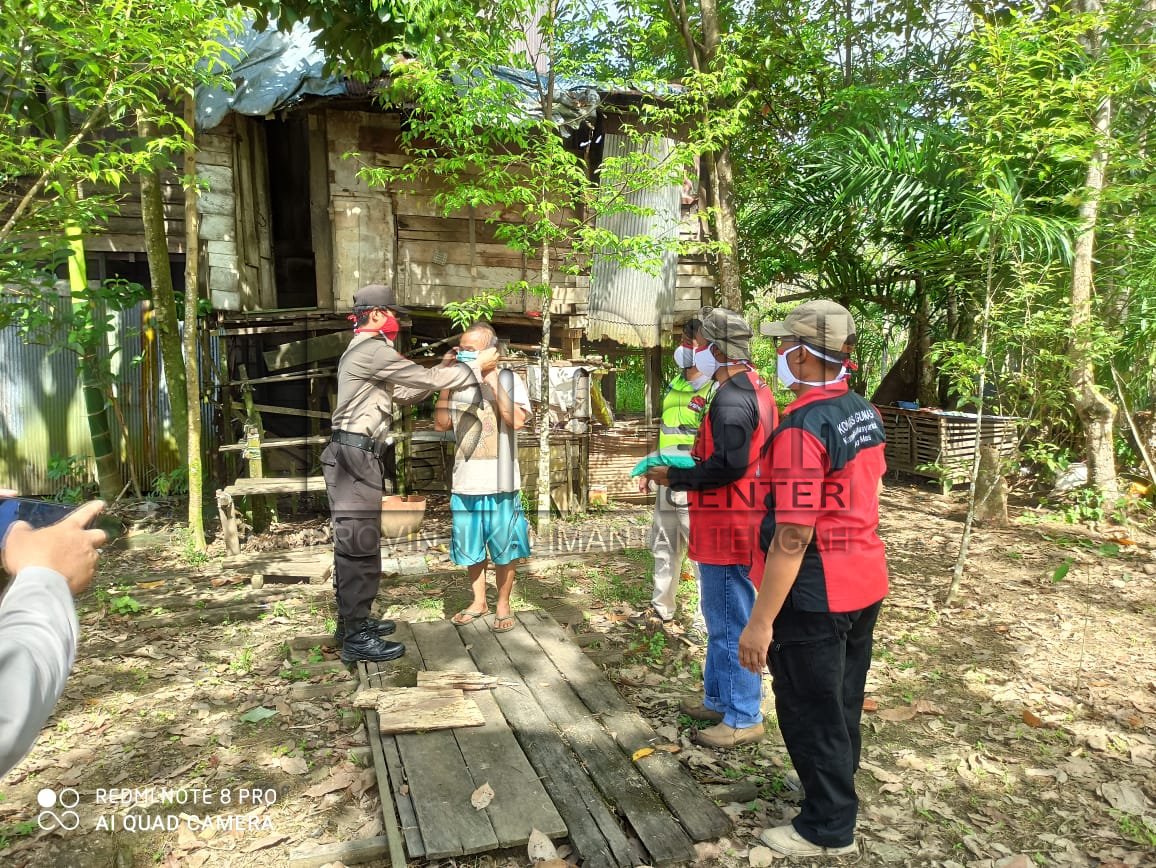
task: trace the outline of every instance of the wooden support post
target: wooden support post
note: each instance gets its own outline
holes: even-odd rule
[[[315,264],[317,307],[323,309],[333,309],[333,236],[329,209],[330,199],[327,147],[327,125],[324,109],[308,114],[309,173],[310,226]]]
[[[242,310],[255,310],[261,307],[259,270],[260,258],[258,235],[256,225],[256,206],[253,185],[253,154],[252,127],[255,122],[248,117],[237,115],[235,119],[237,133],[234,155],[234,178],[236,182],[236,213],[239,284]]]
[[[562,353],[564,358],[568,360],[578,360],[582,358],[581,343],[583,332],[581,329],[576,329],[568,328],[564,330],[562,338]]]
[[[275,279],[275,268],[272,245],[272,216],[270,198],[270,181],[268,167],[268,155],[265,124],[257,119],[252,125],[253,185],[258,247],[257,252],[259,298],[261,309],[272,310],[278,308]]]
[[[601,378],[600,386],[602,394],[609,408],[613,411],[617,410],[616,396],[617,390],[617,376],[615,371],[609,369]],[[615,364],[614,358],[607,355],[607,362],[612,365]]]
[[[249,477],[255,479],[264,478],[260,444],[264,435],[260,415],[253,400],[253,387],[244,381],[241,386],[247,422],[245,430],[246,440],[246,448],[244,456],[248,462]],[[271,512],[267,500],[263,497],[249,497],[249,503],[251,522],[254,532],[262,531],[269,526]],[[241,381],[247,380],[247,367],[243,363],[238,370]],[[275,507],[272,512],[275,519]]]
[[[223,491],[218,489],[216,493],[216,497],[224,541],[228,552],[232,555],[240,555],[240,549],[236,515],[234,502],[232,496]]]
[[[647,348],[643,351],[645,378],[645,390],[644,409],[646,422],[651,423],[661,416],[662,400],[662,348]]]
[[[229,366],[227,346],[219,335],[223,348],[219,355],[218,366],[218,375],[220,406],[220,429],[219,436],[222,445],[232,445],[236,442],[233,421],[232,387]],[[230,481],[237,476],[237,464],[232,455],[219,453],[217,465],[218,474],[217,478]],[[206,351],[203,355],[207,362],[213,357]]]

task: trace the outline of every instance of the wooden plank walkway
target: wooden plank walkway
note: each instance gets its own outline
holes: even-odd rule
[[[659,750],[633,763],[631,757],[638,748],[660,743],[658,736],[546,613],[523,611],[514,630],[496,635],[481,621],[457,629],[448,621],[399,624],[396,638],[407,645],[406,657],[387,664],[360,664],[361,682],[370,687],[413,686],[417,670],[477,670],[500,679],[497,689],[470,692],[485,716],[485,726],[387,736],[371,728],[369,741],[388,769],[383,804],[395,804],[409,859],[439,859],[524,846],[533,828],[556,840],[568,837],[584,867],[611,868],[645,864],[659,866],[694,860],[693,842],[720,838],[732,829],[728,817],[705,795],[675,757]],[[478,811],[469,798],[481,784],[489,784],[495,794],[491,804]]]

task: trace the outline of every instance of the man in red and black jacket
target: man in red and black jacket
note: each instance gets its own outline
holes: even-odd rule
[[[857,852],[854,834],[858,803],[854,784],[861,748],[860,721],[875,625],[888,585],[884,546],[877,532],[884,461],[884,432],[877,411],[848,387],[849,354],[856,337],[850,312],[833,301],[815,300],[796,307],[784,321],[764,324],[762,332],[778,338],[777,367],[780,379],[796,394],[769,443],[771,484],[760,534],[762,587],[739,643],[740,663],[754,673],[770,665],[779,725],[805,794],[799,815],[790,824],[766,830],[761,839],[774,850],[792,856],[840,856]]]
[[[739,663],[738,640],[750,614],[757,590],[749,571],[757,548],[758,530],[769,481],[764,459],[764,446],[778,419],[772,393],[750,364],[749,342],[752,332],[746,321],[736,312],[715,307],[704,314],[693,365],[710,376],[719,384],[691,451],[697,463],[691,468],[656,467],[645,476],[676,491],[689,491],[689,557],[699,564],[702,612],[707,626],[708,642],[704,672],[704,699],[683,701],[680,710],[692,718],[716,724],[695,734],[697,743],[722,749],[760,741],[765,737],[761,707],[762,674],[746,672]]]

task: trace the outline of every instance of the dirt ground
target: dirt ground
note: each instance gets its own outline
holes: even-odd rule
[[[962,525],[962,500],[895,482],[884,492],[883,530],[892,569],[892,591],[879,623],[866,704],[858,864],[951,866],[1156,865],[1156,538],[1134,527],[1071,525],[1057,514],[1019,506],[1010,527],[978,529],[959,604],[943,608]],[[291,850],[380,833],[377,793],[357,748],[366,744],[359,717],[339,700],[289,698],[293,685],[349,678],[325,647],[288,650],[294,637],[324,632],[333,613],[328,585],[269,585],[255,593],[242,576],[191,555],[164,507],[146,521],[132,551],[109,552],[92,591],[81,600],[82,648],[64,697],[32,753],[0,782],[0,864],[7,866],[262,866],[286,864]],[[698,689],[703,651],[694,632],[653,632],[627,620],[649,598],[649,553],[629,550],[609,556],[530,565],[517,584],[517,607],[543,607],[576,630],[578,641],[663,735],[684,745],[680,757],[737,821],[730,839],[699,845],[700,863],[759,867],[775,862],[756,834],[791,817],[796,802],[768,688],[766,743],[724,753],[691,746],[690,721],[677,715],[677,699]],[[392,617],[413,620],[445,618],[469,599],[461,577],[434,574],[385,582],[378,607]],[[293,521],[249,543],[253,549],[324,541],[323,520]],[[641,531],[650,520],[647,509],[617,506],[586,519],[587,526]],[[526,864],[525,853],[463,860],[473,866]],[[682,602],[688,628],[695,584],[686,582]],[[145,811],[129,809],[144,790],[155,802]],[[46,788],[58,796],[47,809],[36,801]],[[151,822],[125,821],[129,814],[159,817]]]

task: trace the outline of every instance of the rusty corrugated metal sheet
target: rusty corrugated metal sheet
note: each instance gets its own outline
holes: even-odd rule
[[[592,340],[607,338],[628,346],[655,347],[663,342],[663,332],[673,326],[678,258],[677,251],[672,246],[661,254],[661,264],[653,273],[625,266],[611,257],[596,256],[592,268],[588,313],[587,337]],[[612,231],[620,238],[645,235],[664,240],[677,238],[680,218],[681,185],[672,185],[649,189],[627,195],[628,203],[653,212],[647,215],[620,212],[599,220],[599,227]],[[635,143],[625,136],[609,133],[605,136],[604,153],[607,158],[627,155],[635,149]],[[669,138],[654,138],[645,143],[646,153],[657,163],[668,158],[675,144]]]
[[[0,332],[0,432],[0,488],[12,488],[29,495],[53,495],[65,482],[48,479],[48,466],[52,458],[76,456],[86,461],[90,477],[94,474],[91,446],[75,357],[67,351],[53,352],[45,346],[26,343],[14,328]],[[137,306],[114,317],[112,367],[118,379],[119,402],[128,431],[128,455],[138,474],[140,483],[146,491],[157,474],[173,470],[179,463],[177,446],[172,429],[169,396],[159,356],[159,346],[150,327],[150,316]],[[202,417],[211,425],[211,405],[202,404]],[[210,337],[210,356],[217,355],[216,335]],[[114,415],[111,421],[115,435],[120,435],[121,425]],[[122,467],[127,484],[128,476],[123,454]]]

